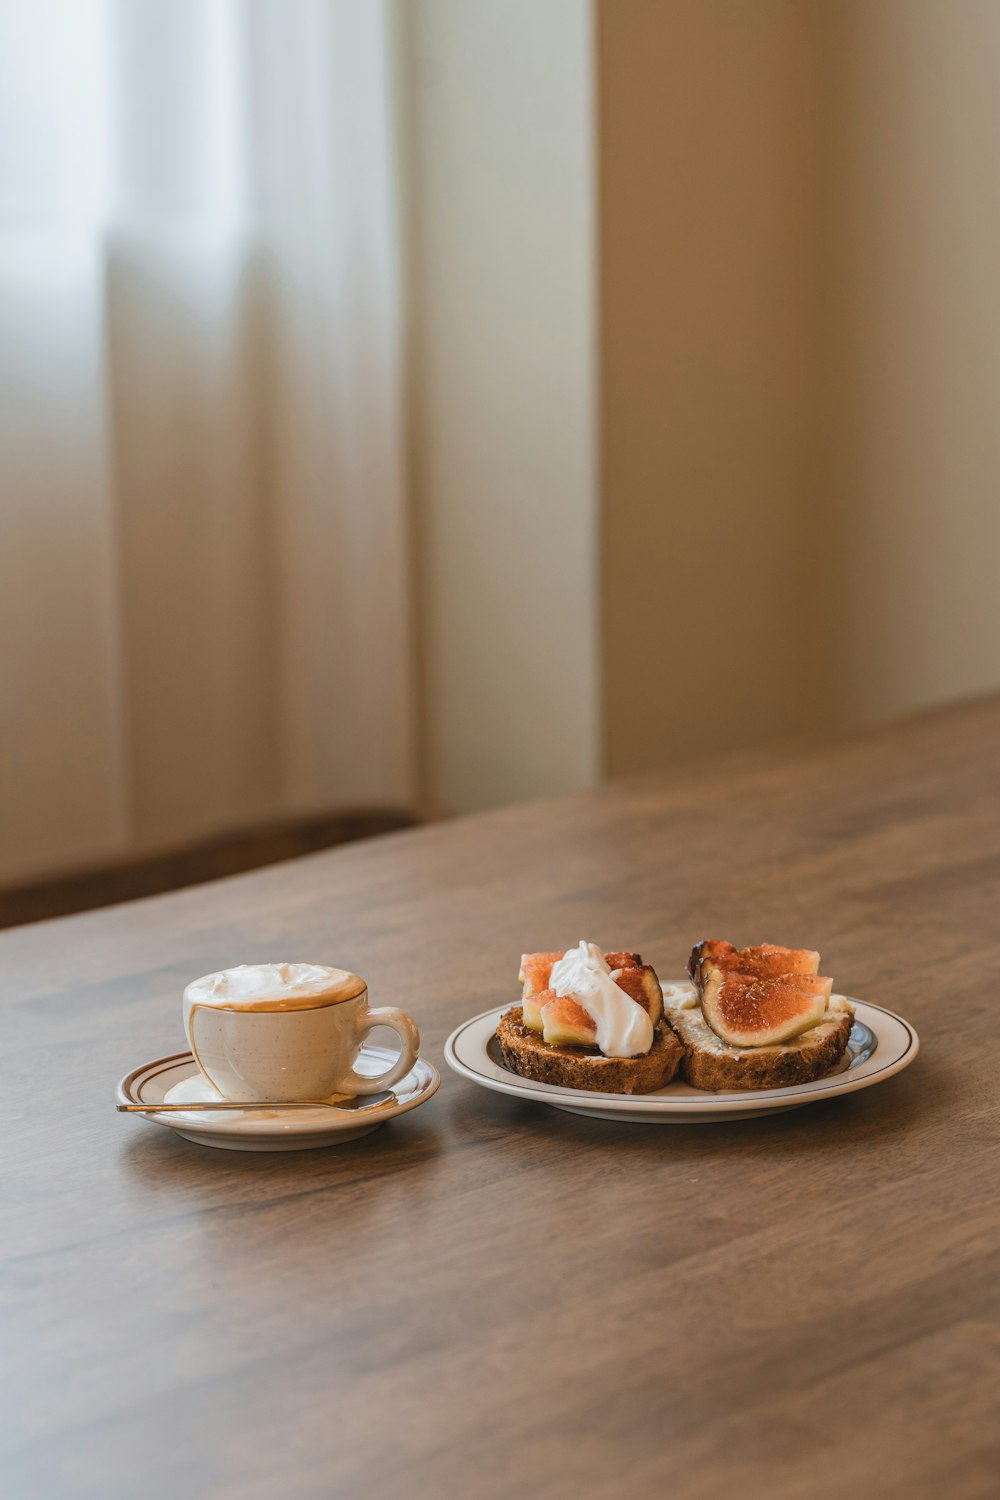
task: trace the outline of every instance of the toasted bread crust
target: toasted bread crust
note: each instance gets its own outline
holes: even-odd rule
[[[685,1045],[686,1051],[682,1066],[683,1078],[694,1087],[710,1091],[731,1091],[781,1088],[815,1080],[827,1074],[843,1058],[853,1023],[853,1012],[848,1008],[830,1015],[821,1024],[788,1043],[754,1048],[733,1047],[717,1038],[705,1036],[706,1026],[700,1009],[688,1010],[669,1007],[666,1017]]]
[[[674,1078],[684,1054],[684,1047],[672,1029],[663,1020],[656,1026],[653,1045],[649,1053],[635,1058],[608,1058],[597,1052],[574,1047],[553,1046],[522,1025],[522,1007],[514,1006],[501,1017],[497,1027],[497,1035],[506,1066],[520,1076],[559,1087],[611,1093],[632,1094],[649,1093],[665,1086]]]

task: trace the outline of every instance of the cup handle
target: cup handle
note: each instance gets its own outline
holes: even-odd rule
[[[374,1094],[391,1087],[409,1072],[417,1058],[420,1044],[419,1031],[413,1019],[399,1008],[382,1007],[368,1010],[361,1019],[360,1029],[363,1036],[376,1027],[386,1027],[396,1032],[400,1039],[401,1047],[400,1055],[387,1071],[374,1077],[360,1074],[353,1068],[338,1085],[338,1091],[358,1095]]]

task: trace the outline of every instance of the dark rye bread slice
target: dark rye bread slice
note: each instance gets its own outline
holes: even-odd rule
[[[522,1007],[515,1006],[501,1017],[497,1027],[497,1036],[505,1063],[515,1073],[531,1080],[560,1087],[621,1094],[644,1094],[662,1088],[674,1078],[684,1053],[684,1048],[672,1029],[661,1020],[655,1028],[653,1044],[648,1054],[633,1058],[609,1058],[595,1050],[549,1044],[537,1033],[522,1025]]]
[[[844,1056],[853,1023],[853,1008],[841,997],[833,995],[822,1023],[786,1043],[760,1047],[734,1047],[717,1036],[705,1020],[700,1005],[684,1007],[667,992],[665,996],[665,1017],[687,1048],[682,1067],[683,1078],[694,1087],[715,1092],[781,1088],[812,1081],[830,1072]]]

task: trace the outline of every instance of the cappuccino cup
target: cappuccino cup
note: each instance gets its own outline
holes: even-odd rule
[[[341,969],[305,963],[278,963],[239,966],[199,978],[186,986],[183,996],[184,1027],[191,1051],[203,1075],[227,1101],[238,1102],[325,1100],[334,1095],[376,1094],[398,1082],[412,1067],[419,1051],[419,1034],[413,1019],[396,1007],[369,1008],[367,986],[360,976]],[[400,1055],[386,1071],[374,1077],[357,1072],[355,1066],[364,1037],[375,1027],[390,1027],[400,1038]]]

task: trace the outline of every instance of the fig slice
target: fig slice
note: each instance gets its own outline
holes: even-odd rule
[[[549,990],[543,990],[530,995],[526,994],[522,997],[522,1022],[524,1026],[541,1034],[543,1027],[541,1012],[541,1005],[552,996],[553,992]]]
[[[539,952],[522,954],[519,978],[522,983],[522,999],[523,1025],[541,1034],[543,1030],[541,1005],[553,995],[549,988],[551,972],[554,965],[564,954],[558,952]]]
[[[604,954],[605,960],[612,971],[617,969],[626,970],[642,969],[644,966],[640,955],[626,952],[609,952]]]
[[[798,950],[772,944],[764,944],[740,950],[730,943],[720,940],[704,940],[693,949],[688,965],[688,972],[700,989],[704,985],[710,969],[746,974],[759,979],[770,979],[789,974],[817,975],[821,956],[814,950]]]
[[[617,985],[648,1013],[654,1026],[659,1022],[663,1011],[663,998],[662,991],[653,968],[648,965],[641,965],[625,967],[617,967],[611,960],[622,955],[609,955],[605,957],[612,969]]]
[[[589,1012],[573,996],[558,996],[550,990],[545,996],[539,997],[542,1001],[543,1040],[553,1045],[591,1047],[597,1046],[597,1025]]]
[[[538,952],[522,954],[519,980],[523,983],[523,995],[533,995],[548,990],[552,968],[556,962],[564,956],[564,952]]]
[[[544,1035],[541,1007],[553,997],[549,987],[553,965],[564,956],[564,952],[539,952],[522,954],[519,976],[522,986],[523,1025]],[[604,957],[611,970],[618,975],[616,981],[623,990],[649,1013],[654,1026],[662,1015],[662,994],[654,971],[649,965],[643,965],[640,955],[626,952],[608,952]],[[595,1045],[592,1041],[574,1044]]]
[[[832,988],[832,979],[814,974],[793,973],[763,978],[713,967],[707,970],[702,997],[702,1012],[710,1027],[724,1041],[736,1047],[759,1047],[786,1042],[823,1021]]]

